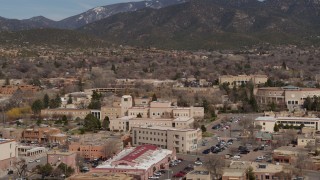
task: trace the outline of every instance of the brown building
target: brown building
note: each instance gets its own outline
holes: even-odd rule
[[[138,180],[138,178],[135,178],[131,175],[130,175],[123,173],[114,173],[96,172],[90,172],[86,173],[83,173],[75,175],[67,179],[72,180]]]
[[[91,160],[100,158],[102,159],[106,159],[113,155],[115,153],[123,149],[123,144],[121,140],[119,139],[109,138],[111,139],[101,140],[97,140],[78,142],[72,142],[69,146],[69,151],[76,152],[82,157],[85,159],[89,159]]]
[[[61,163],[63,163],[71,167],[77,171],[76,158],[76,153],[74,152],[64,152],[53,150],[55,151],[48,152],[47,155],[47,162],[53,166],[56,167]]]
[[[37,86],[27,85],[8,85],[4,86],[1,86],[0,89],[0,94],[6,95],[10,95],[14,94],[17,90],[25,91],[36,92],[40,90],[41,89]]]
[[[44,127],[46,128],[35,128],[25,129],[22,133],[22,139],[26,141],[31,141],[40,143],[51,142],[56,142],[62,144],[66,141],[66,136],[62,134],[60,130],[56,128]]]
[[[83,119],[89,114],[91,113],[90,109],[80,109],[62,108],[58,108],[56,109],[45,109],[41,110],[41,116],[44,117],[52,118],[61,116],[65,116],[64,115],[74,120],[78,118]]]

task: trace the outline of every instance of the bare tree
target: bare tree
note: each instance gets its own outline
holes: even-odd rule
[[[105,158],[107,158],[111,157],[120,150],[119,147],[119,141],[115,140],[111,140],[109,141],[105,144],[104,149]]]
[[[210,155],[206,157],[207,161],[205,162],[205,166],[215,178],[220,178],[222,174],[222,169],[225,167],[226,163],[223,157],[222,156]]]
[[[21,159],[19,160],[15,162],[14,161],[14,166],[17,171],[18,176],[21,177],[25,177],[25,175],[27,171],[27,163],[25,159]]]

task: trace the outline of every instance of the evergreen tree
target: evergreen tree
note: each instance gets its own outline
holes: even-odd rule
[[[101,128],[101,124],[99,119],[97,119],[94,115],[90,113],[90,114],[87,115],[84,120],[84,128],[89,131],[93,131]]]
[[[253,170],[253,168],[251,167],[249,167],[246,174],[247,178],[245,179],[250,180],[255,180],[255,176]]]
[[[277,123],[275,123],[274,128],[274,132],[278,132],[279,131],[279,127]]]
[[[308,110],[312,110],[312,101],[310,97],[308,96],[304,102],[303,105],[303,107],[307,109]]]
[[[67,104],[72,104],[73,103],[72,99],[71,94],[69,94]]]
[[[116,68],[114,64],[112,64],[111,70],[115,72],[116,70]]]
[[[10,85],[10,80],[7,76],[5,80],[5,85]]]
[[[142,115],[139,113],[138,112],[137,118],[142,118]]]
[[[89,109],[100,109],[101,107],[101,97],[103,96],[95,91],[93,91],[93,92],[90,104],[88,106]]]
[[[63,115],[62,117],[62,121],[64,124],[65,125],[69,124],[68,123],[68,120],[66,115]]]
[[[202,105],[204,109],[204,113],[207,113],[209,110],[209,104],[207,100],[205,98],[204,100],[203,98]]]
[[[201,125],[201,128],[202,132],[206,132],[207,130],[205,126],[203,125]]]
[[[34,114],[38,114],[42,111],[40,110],[43,109],[43,104],[41,100],[37,100],[35,101],[34,101],[31,107],[32,110]]]
[[[284,60],[282,64],[282,69],[286,70],[287,68],[286,62]]]
[[[49,106],[50,99],[49,98],[48,94],[45,94],[43,98],[43,104],[44,108],[48,108]]]
[[[154,93],[152,97],[152,101],[157,101],[157,97],[155,93]]]
[[[62,102],[60,97],[59,94],[56,94],[55,100],[56,104],[57,107],[55,108],[57,108],[60,107]]]
[[[110,121],[108,116],[106,116],[103,121],[102,123],[102,127],[106,130],[110,129],[109,128]]]

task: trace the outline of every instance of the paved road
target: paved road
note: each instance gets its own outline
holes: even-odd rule
[[[319,180],[320,178],[320,171],[309,171],[305,170],[304,172],[305,174],[306,180]]]

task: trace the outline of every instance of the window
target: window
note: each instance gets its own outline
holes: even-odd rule
[[[262,124],[265,125],[265,122]]]

